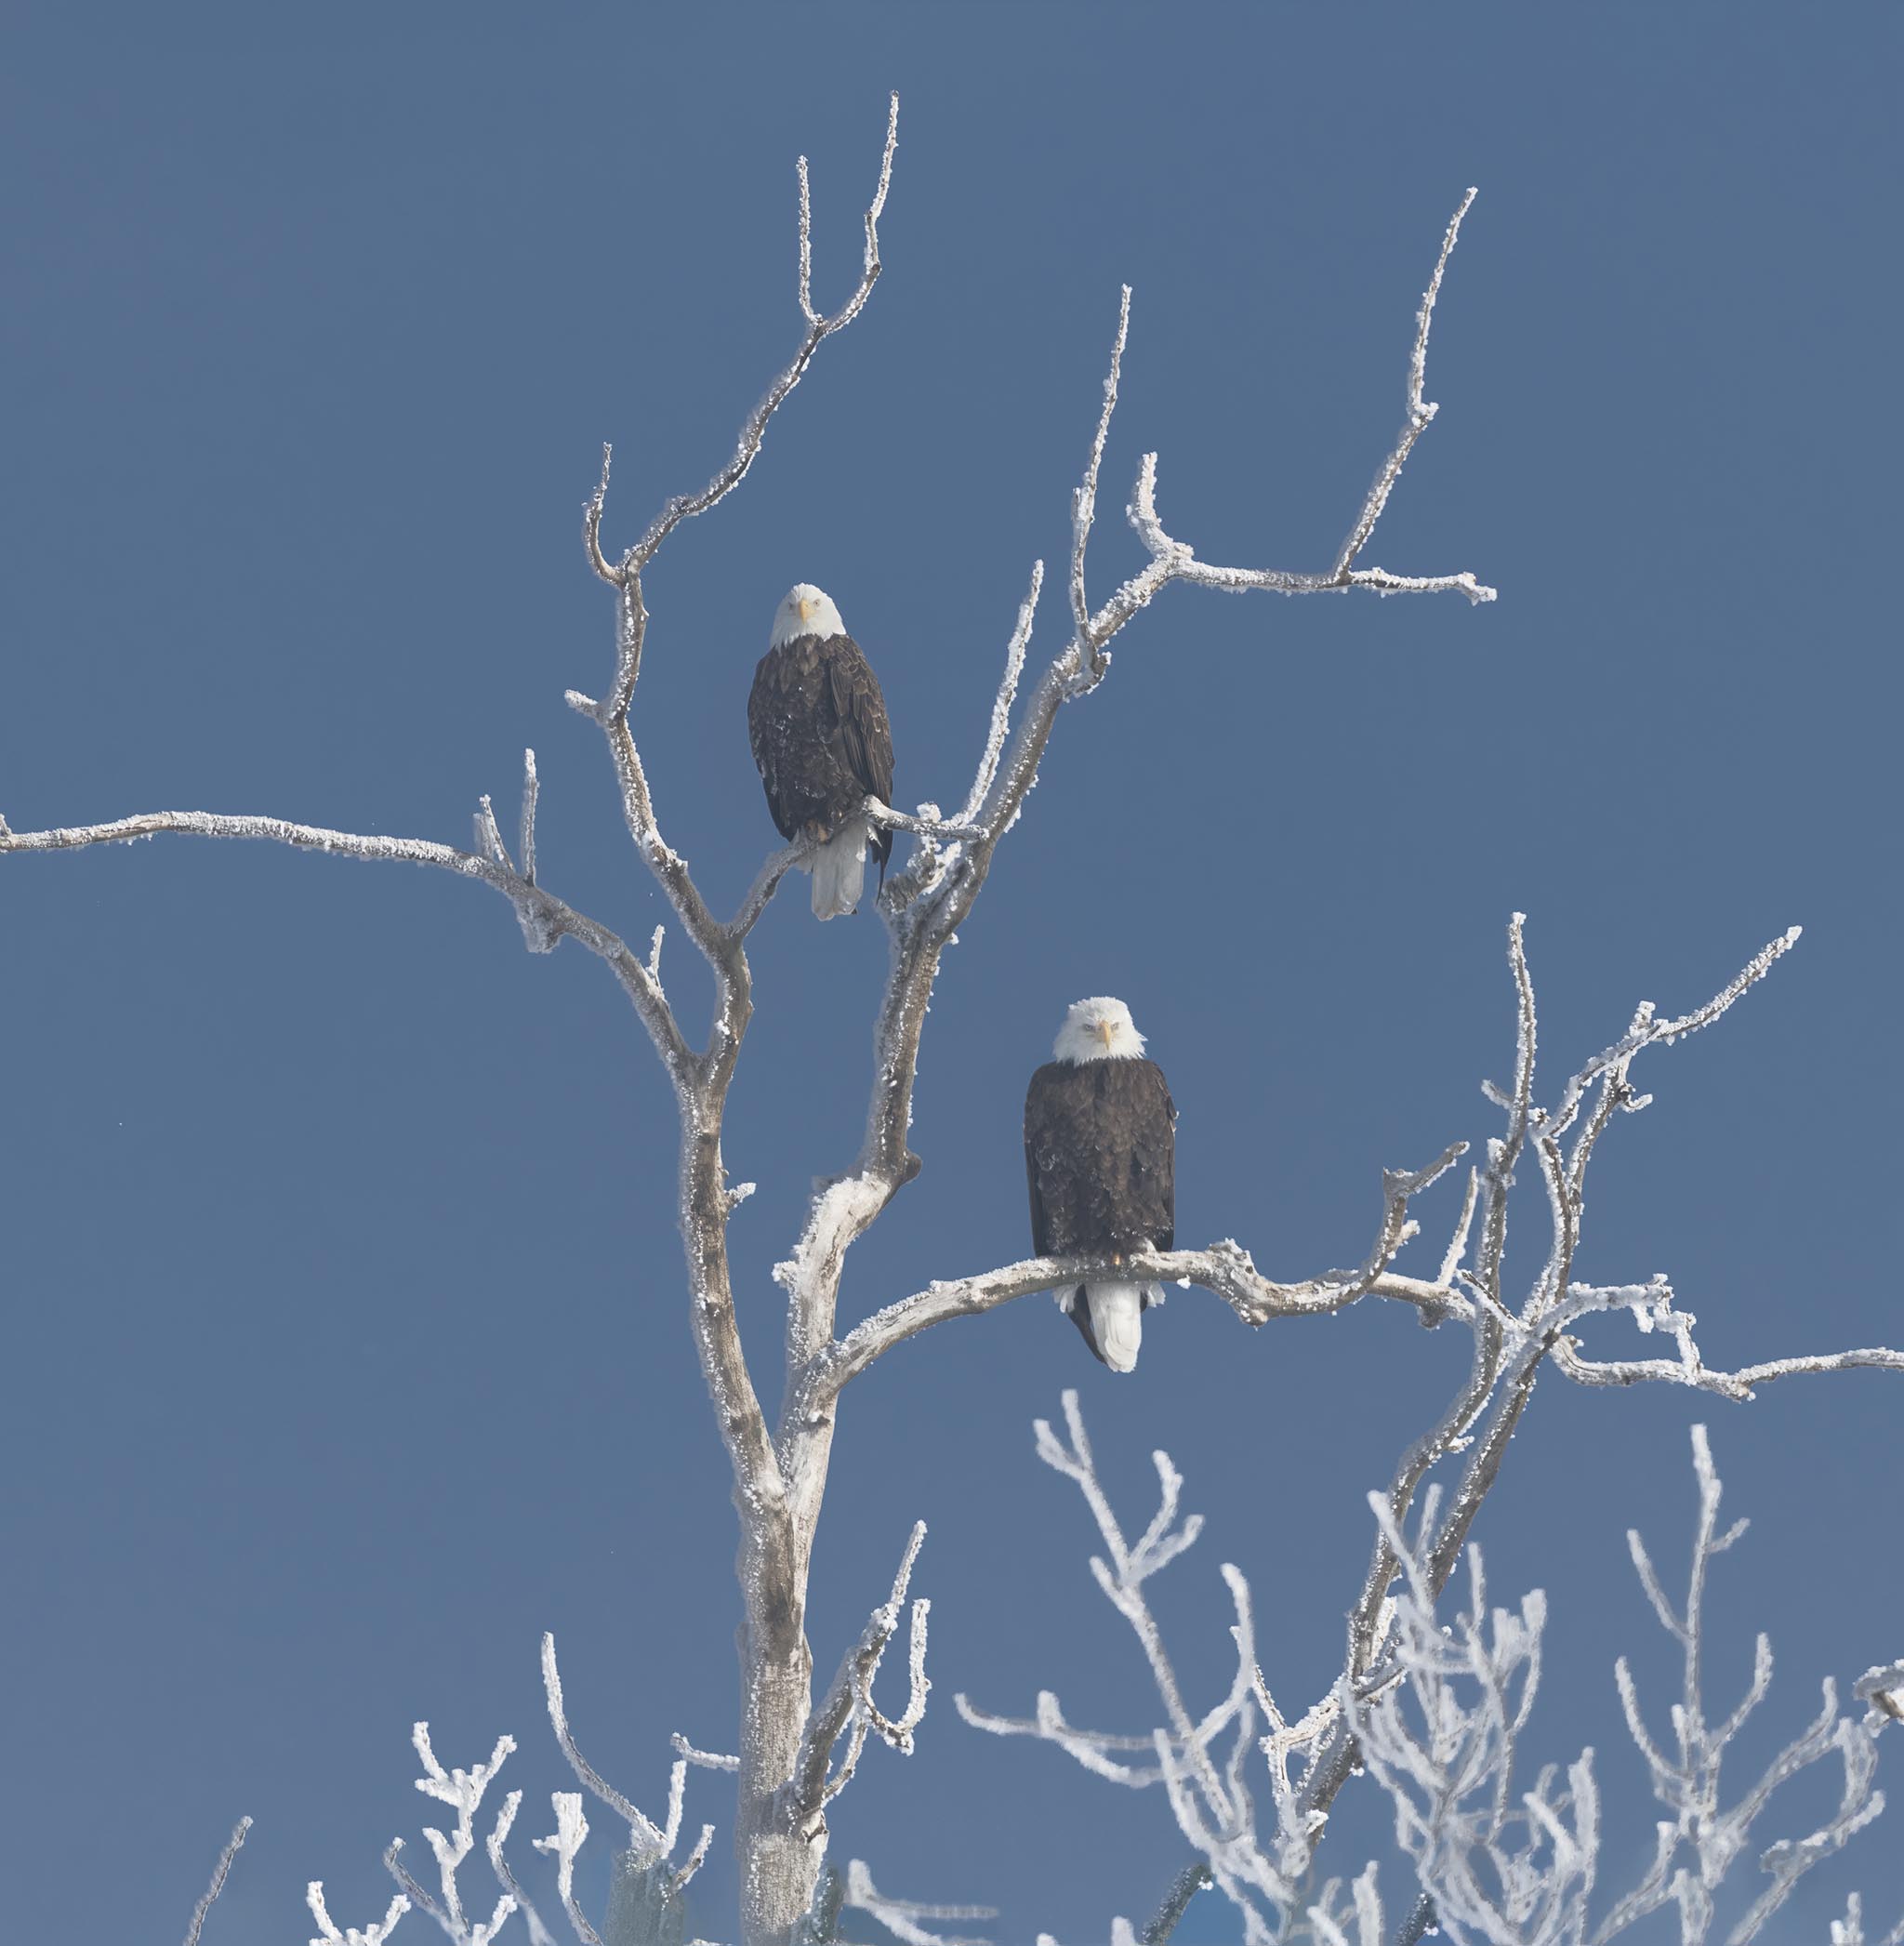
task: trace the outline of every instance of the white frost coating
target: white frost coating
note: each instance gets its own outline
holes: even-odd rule
[[[1405,1534],[1383,1494],[1368,1496],[1400,1585],[1382,1612],[1383,1652],[1372,1670],[1340,1680],[1333,1704],[1288,1734],[1257,1661],[1250,1590],[1241,1573],[1226,1565],[1239,1670],[1227,1697],[1198,1720],[1187,1713],[1141,1583],[1197,1539],[1196,1517],[1178,1520],[1182,1480],[1165,1454],[1155,1455],[1162,1490],[1158,1511],[1140,1540],[1129,1542],[1107,1503],[1072,1392],[1064,1394],[1068,1444],[1038,1421],[1038,1456],[1078,1484],[1112,1557],[1091,1562],[1101,1590],[1139,1634],[1169,1722],[1147,1738],[1080,1729],[1065,1722],[1055,1697],[1041,1693],[1034,1719],[996,1718],[958,1699],[967,1722],[998,1734],[1032,1736],[1057,1744],[1096,1775],[1134,1787],[1163,1783],[1176,1824],[1239,1913],[1250,1946],[1311,1937],[1321,1946],[1389,1946],[1374,1865],[1351,1884],[1333,1878],[1314,1900],[1297,1899],[1321,1825],[1280,1768],[1291,1742],[1310,1747],[1338,1719],[1355,1738],[1364,1765],[1391,1798],[1398,1846],[1414,1866],[1419,1888],[1395,1941],[1410,1946],[1436,1929],[1459,1946],[1603,1946],[1668,1903],[1677,1905],[1683,1946],[1704,1946],[1713,1923],[1714,1895],[1739,1861],[1752,1862],[1749,1833],[1778,1787],[1815,1763],[1836,1761],[1843,1774],[1838,1807],[1817,1832],[1770,1845],[1755,1860],[1772,1882],[1727,1936],[1728,1946],[1751,1946],[1805,1873],[1880,1815],[1884,1800],[1871,1786],[1875,1737],[1904,1716],[1904,1663],[1875,1666],[1857,1685],[1868,1714],[1839,1716],[1829,1681],[1822,1714],[1730,1808],[1721,1809],[1720,1758],[1768,1690],[1772,1662],[1763,1636],[1749,1693],[1721,1724],[1708,1724],[1700,1683],[1706,1569],[1745,1529],[1717,1532],[1719,1489],[1703,1427],[1693,1431],[1700,1508],[1687,1601],[1675,1610],[1635,1534],[1630,1542],[1645,1592],[1685,1655],[1684,1698],[1672,1713],[1676,1746],[1665,1755],[1646,1728],[1623,1658],[1616,1668],[1630,1728],[1673,1821],[1661,1823],[1651,1870],[1593,1926],[1588,1911],[1599,1864],[1599,1801],[1589,1751],[1567,1767],[1544,1767],[1530,1788],[1514,1784],[1516,1752],[1539,1688],[1545,1601],[1536,1590],[1514,1611],[1488,1607],[1480,1549],[1467,1548],[1468,1602],[1446,1626],[1436,1616],[1439,1489],[1425,1490],[1414,1535]],[[1278,1831],[1268,1844],[1258,1837],[1245,1760],[1265,1754]],[[1857,1900],[1832,1938],[1863,1945]],[[1220,1767],[1214,1744],[1236,1723],[1242,1728]],[[1260,1704],[1273,1734],[1254,1741],[1252,1702]],[[1883,1944],[1904,1946],[1904,1923]],[[1130,1762],[1147,1746],[1154,1764]]]
[[[1153,1454],[1160,1487],[1159,1508],[1141,1536],[1128,1540],[1100,1482],[1075,1392],[1066,1390],[1062,1398],[1068,1438],[1061,1441],[1045,1420],[1035,1423],[1038,1457],[1078,1485],[1099,1528],[1110,1560],[1093,1556],[1090,1566],[1102,1592],[1130,1624],[1144,1653],[1166,1721],[1145,1737],[1081,1730],[1064,1722],[1056,1696],[1043,1692],[1034,1719],[1000,1717],[980,1710],[960,1694],[956,1704],[967,1723],[995,1734],[1029,1736],[1055,1743],[1093,1773],[1134,1788],[1161,1783],[1182,1832],[1204,1860],[1213,1881],[1242,1914],[1248,1946],[1268,1946],[1278,1937],[1293,1891],[1289,1879],[1258,1842],[1244,1765],[1256,1744],[1258,1670],[1250,1593],[1241,1574],[1226,1563],[1222,1570],[1234,1605],[1237,1669],[1227,1694],[1200,1717],[1192,1715],[1144,1590],[1144,1583],[1195,1542],[1201,1529],[1200,1516],[1179,1516],[1182,1478],[1165,1452]],[[1284,1832],[1282,1857],[1306,1859],[1313,1833]],[[1140,1751],[1153,1758],[1147,1765],[1126,1761]],[[1225,1738],[1230,1749],[1219,1759],[1217,1744]]]
[[[1005,670],[993,703],[986,739],[970,791],[956,822],[962,826],[974,825],[997,775],[1010,729],[1012,707],[1015,701],[1034,626],[1035,613],[1043,584],[1044,562],[1037,559],[1032,567],[1029,590],[1019,610],[1016,621],[1008,642]]]
[[[1347,1912],[1341,1908],[1344,1884],[1339,1877],[1327,1880],[1316,1902],[1306,1908],[1306,1915],[1315,1929],[1317,1946],[1387,1946],[1384,1923],[1377,1885],[1377,1866],[1371,1862],[1353,1882],[1347,1892],[1352,1904]],[[1353,1922],[1353,1936],[1347,1927]]]
[[[205,1917],[220,1894],[232,1863],[243,1845],[253,1821],[249,1815],[241,1818],[233,1829],[216,1863],[207,1889],[196,1905],[188,1925],[183,1946],[199,1946]]]
[[[934,1904],[890,1898],[878,1892],[865,1861],[855,1859],[849,1862],[843,1906],[866,1912],[906,1946],[989,1946],[983,1939],[954,1936],[930,1930],[922,1922],[931,1921],[937,1923],[989,1920],[998,1916],[995,1909],[974,1905]]]
[[[691,1764],[713,1770],[729,1773],[737,1772],[739,1766],[738,1758],[733,1755],[714,1753],[699,1749],[681,1734],[676,1731],[671,1738],[671,1745],[679,1755]]]
[[[886,1649],[900,1625],[911,1575],[927,1530],[923,1520],[912,1528],[887,1602],[873,1612],[857,1643],[847,1651],[824,1700],[808,1718],[793,1769],[791,1798],[800,1832],[816,1832],[823,1827],[822,1812],[853,1777],[869,1733],[874,1733],[902,1755],[913,1754],[913,1735],[923,1718],[931,1685],[925,1672],[930,1600],[918,1598],[910,1606],[907,1706],[899,1718],[889,1718],[877,1705],[871,1691]],[[843,1737],[847,1747],[836,1765],[832,1755]]]
[[[379,1946],[390,1937],[403,1914],[410,1909],[409,1900],[400,1894],[392,1898],[382,1921],[363,1928],[349,1926],[339,1930],[326,1911],[322,1881],[312,1880],[307,1886],[307,1905],[321,1931],[311,1942],[311,1946]]]
[[[1671,1712],[1674,1746],[1668,1755],[1654,1741],[1645,1722],[1634,1683],[1624,1657],[1616,1663],[1617,1683],[1630,1731],[1652,1775],[1654,1793],[1673,1817],[1658,1824],[1655,1856],[1646,1877],[1613,1908],[1593,1936],[1596,1945],[1669,1902],[1676,1904],[1684,1937],[1702,1939],[1712,1922],[1712,1896],[1745,1848],[1752,1827],[1778,1786],[1812,1765],[1836,1757],[1842,1767],[1840,1804],[1829,1822],[1804,1839],[1780,1841],[1763,1852],[1758,1862],[1772,1882],[1727,1937],[1731,1946],[1748,1946],[1789,1898],[1799,1878],[1881,1813],[1884,1797],[1872,1788],[1876,1735],[1890,1720],[1838,1716],[1835,1686],[1826,1678],[1819,1715],[1773,1760],[1756,1782],[1728,1808],[1721,1809],[1721,1773],[1725,1752],[1769,1690],[1772,1670],[1771,1644],[1760,1635],[1752,1684],[1742,1700],[1720,1724],[1708,1721],[1702,1688],[1703,1631],[1707,1579],[1712,1562],[1743,1536],[1746,1521],[1718,1532],[1721,1489],[1704,1426],[1695,1426],[1691,1435],[1699,1502],[1686,1598],[1677,1610],[1666,1595],[1637,1530],[1628,1532],[1634,1566],[1660,1623],[1681,1647],[1684,1667],[1682,1694]]]
[[[536,1848],[556,1857],[558,1871],[558,1892],[566,1916],[585,1946],[602,1946],[599,1937],[577,1906],[574,1893],[574,1870],[575,1858],[589,1831],[579,1793],[551,1793],[551,1801],[558,1827],[554,1834],[532,1841]]]
[[[1504,1946],[1580,1946],[1599,1853],[1598,1800],[1589,1752],[1568,1768],[1562,1789],[1557,1766],[1543,1768],[1531,1790],[1511,1796],[1516,1743],[1538,1689],[1545,1603],[1538,1590],[1524,1597],[1518,1614],[1487,1606],[1480,1550],[1469,1548],[1470,1600],[1450,1626],[1439,1624],[1423,1554],[1394,1524],[1382,1495],[1368,1497],[1403,1573],[1388,1665],[1403,1678],[1370,1701],[1345,1685],[1343,1696],[1367,1768],[1391,1795],[1398,1847],[1411,1859],[1439,1918],[1456,1940],[1471,1936]],[[1433,1532],[1433,1494],[1423,1514],[1423,1530]]]
[[[494,1874],[522,1917],[529,1935],[529,1946],[556,1946],[555,1939],[519,1884],[506,1858],[505,1847],[522,1800],[522,1792],[517,1790],[509,1792],[486,1842],[486,1850]]]
[[[434,1755],[426,1721],[413,1726],[413,1743],[426,1773],[415,1782],[416,1789],[451,1807],[456,1813],[456,1829],[448,1835],[430,1826],[423,1830],[439,1869],[439,1892],[432,1897],[400,1861],[404,1840],[395,1837],[385,1854],[385,1864],[412,1905],[430,1916],[457,1946],[489,1946],[517,1904],[506,1888],[487,1921],[472,1921],[465,1912],[456,1875],[474,1845],[473,1820],[488,1786],[515,1746],[512,1737],[498,1737],[489,1760],[469,1769],[446,1769]],[[505,1807],[504,1820],[513,1818],[513,1807]]]

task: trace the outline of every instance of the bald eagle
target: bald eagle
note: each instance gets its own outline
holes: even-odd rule
[[[879,861],[881,882],[892,848],[892,831],[871,827],[859,811],[868,795],[891,803],[894,754],[880,687],[859,646],[848,636],[835,602],[816,587],[799,583],[788,593],[776,612],[768,652],[757,668],[748,703],[749,738],[774,823],[784,838],[822,841],[810,861],[813,912],[822,920],[854,911],[862,894],[867,847]]]
[[[1054,1060],[1038,1068],[1029,1084],[1024,1116],[1033,1241],[1038,1255],[1084,1255],[1119,1264],[1126,1253],[1146,1249],[1170,1251],[1174,1241],[1174,1109],[1162,1069],[1144,1056],[1144,1042],[1122,1000],[1100,996],[1072,1004],[1054,1044]],[[1094,1278],[1056,1294],[1059,1306],[1076,1323],[1094,1356],[1115,1371],[1129,1372],[1138,1361],[1142,1310],[1163,1300],[1159,1287],[1126,1278]]]

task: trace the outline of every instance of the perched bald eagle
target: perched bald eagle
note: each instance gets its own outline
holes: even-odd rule
[[[1170,1250],[1174,1240],[1174,1109],[1163,1072],[1144,1055],[1144,1043],[1124,1001],[1108,997],[1083,999],[1071,1006],[1054,1044],[1054,1060],[1035,1071],[1024,1112],[1033,1241],[1038,1255],[1085,1255],[1120,1264],[1124,1254],[1144,1249]],[[1133,1370],[1141,1344],[1141,1311],[1163,1299],[1159,1287],[1126,1278],[1095,1279],[1057,1293],[1057,1303],[1078,1327],[1094,1355],[1115,1371]]]
[[[768,653],[758,665],[748,702],[749,736],[774,824],[788,841],[808,837],[824,841],[810,861],[813,911],[822,920],[854,911],[862,894],[866,855],[869,845],[879,862],[881,882],[892,847],[892,831],[870,827],[859,809],[868,795],[891,803],[894,758],[888,718],[878,681],[830,598],[813,585],[796,585],[776,612]]]

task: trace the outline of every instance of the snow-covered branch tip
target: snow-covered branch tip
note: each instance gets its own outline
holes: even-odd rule
[[[1101,674],[1104,643],[1167,584],[1176,580],[1227,592],[1263,590],[1293,595],[1365,589],[1381,594],[1459,592],[1476,604],[1495,601],[1497,592],[1468,572],[1427,576],[1401,576],[1379,567],[1360,568],[1354,565],[1373,534],[1411,449],[1436,412],[1421,396],[1429,329],[1444,275],[1463,219],[1477,192],[1470,188],[1450,222],[1420,309],[1409,359],[1405,421],[1395,446],[1382,463],[1330,569],[1324,574],[1219,566],[1200,562],[1190,546],[1175,539],[1166,531],[1157,506],[1157,454],[1144,454],[1127,518],[1151,556],[1150,565],[1117,589],[1101,610],[1091,612],[1082,590],[1082,551],[1095,491],[1096,469],[1108,422],[1118,357],[1114,356],[1105,413],[1078,499],[1074,531],[1073,609],[1080,639],[1087,647],[1093,674]],[[1122,353],[1128,324],[1129,292],[1124,293],[1116,353]]]
[[[518,1904],[509,1888],[501,1892],[488,1920],[472,1920],[466,1912],[457,1875],[474,1846],[474,1819],[488,1787],[515,1746],[513,1737],[498,1737],[489,1760],[467,1770],[443,1767],[433,1752],[427,1721],[413,1726],[413,1743],[425,1772],[414,1784],[418,1791],[451,1807],[456,1813],[456,1828],[448,1834],[430,1826],[423,1831],[438,1868],[439,1889],[432,1895],[408,1870],[402,1860],[404,1840],[393,1837],[383,1860],[409,1905],[427,1913],[457,1946],[490,1946]],[[514,1807],[507,1805],[499,1821],[505,1831]]]
[[[656,1860],[670,1858],[680,1834],[689,1755],[684,1751],[671,1767],[667,1819],[658,1826],[627,1797],[603,1780],[580,1752],[568,1723],[553,1635],[546,1632],[542,1637],[541,1662],[547,1704],[556,1740],[575,1776],[588,1792],[628,1823],[629,1851]]]
[[[841,1902],[845,1907],[865,1912],[906,1946],[990,1946],[985,1939],[932,1931],[924,1922],[938,1924],[992,1920],[998,1916],[995,1909],[975,1905],[933,1904],[891,1898],[879,1892],[864,1861],[850,1860]]]
[[[1341,1693],[1365,1764],[1393,1800],[1398,1846],[1414,1862],[1419,1882],[1451,1937],[1578,1943],[1598,1860],[1599,1802],[1589,1753],[1567,1769],[1563,1789],[1557,1767],[1543,1768],[1531,1790],[1512,1795],[1516,1744],[1538,1691],[1546,1603],[1538,1590],[1524,1597],[1519,1613],[1488,1607],[1480,1550],[1470,1547],[1468,1605],[1448,1628],[1438,1623],[1429,1556],[1435,1524],[1431,1497],[1414,1543],[1402,1534],[1384,1494],[1368,1498],[1403,1577],[1382,1677],[1360,1686],[1344,1677]]]
[[[675,496],[665,505],[638,542],[613,566],[601,547],[601,525],[609,480],[609,451],[605,447],[601,480],[585,507],[585,547],[592,568],[603,579],[623,588],[643,571],[667,537],[683,521],[709,510],[744,479],[758,455],[773,415],[803,377],[820,343],[857,319],[881,272],[878,228],[890,191],[897,140],[899,97],[890,94],[887,126],[877,186],[865,215],[865,247],[861,278],[840,310],[826,317],[813,308],[811,292],[811,209],[806,159],[799,160],[798,298],[806,330],[793,360],[776,377],[743,425],[734,454],[699,492]]]
[[[1079,641],[1089,642],[1094,660],[1101,660],[1102,642],[1092,640],[1092,616],[1086,588],[1085,568],[1090,536],[1094,521],[1102,461],[1118,396],[1123,355],[1128,344],[1132,287],[1121,286],[1118,320],[1103,391],[1103,404],[1080,485],[1074,491],[1070,574],[1070,597],[1074,625]]]
[[[253,1820],[247,1814],[238,1820],[218,1857],[206,1890],[194,1907],[184,1939],[184,1946],[198,1946],[205,1918],[222,1890],[232,1863],[244,1844]]]
[[[403,1913],[410,1910],[410,1900],[401,1894],[393,1896],[382,1920],[362,1928],[348,1926],[339,1930],[326,1910],[322,1881],[312,1880],[307,1886],[307,1905],[320,1931],[310,1946],[381,1946],[390,1936]]]
[[[1040,558],[1033,563],[1028,591],[1021,603],[1007,645],[1005,669],[994,699],[985,744],[971,789],[956,821],[959,827],[975,825],[996,780],[1010,732],[1012,712],[1021,682],[1043,586],[1044,563]]]
[[[1338,578],[1347,576],[1373,532],[1414,443],[1435,417],[1439,407],[1424,400],[1426,355],[1434,311],[1447,267],[1455,246],[1461,223],[1479,192],[1470,186],[1450,220],[1429,283],[1417,313],[1417,330],[1408,364],[1404,423],[1395,447],[1379,470],[1368,496],[1338,554],[1333,572]],[[1492,599],[1492,590],[1475,593],[1474,600]]]
[[[1566,1770],[1545,1767],[1530,1791],[1514,1788],[1514,1753],[1539,1688],[1544,1604],[1537,1591],[1524,1598],[1519,1614],[1488,1608],[1479,1549],[1469,1547],[1470,1595],[1464,1610],[1445,1627],[1437,1621],[1429,1551],[1435,1520],[1429,1507],[1413,1542],[1403,1535],[1383,1495],[1369,1498],[1401,1576],[1384,1661],[1367,1683],[1342,1691],[1365,1764],[1393,1799],[1398,1845],[1412,1860],[1430,1914],[1451,1938],[1556,1946],[1603,1946],[1668,1905],[1676,1906],[1682,1939],[1707,1939],[1718,1895],[1738,1860],[1751,1855],[1750,1831],[1778,1787],[1813,1765],[1836,1759],[1843,1775],[1836,1811],[1806,1838],[1776,1842],[1758,1856],[1769,1884],[1728,1934],[1728,1946],[1751,1946],[1803,1875],[1880,1815],[1884,1796],[1872,1788],[1876,1736],[1893,1718],[1881,1708],[1859,1720],[1837,1714],[1833,1685],[1825,1682],[1823,1710],[1730,1807],[1722,1808],[1722,1759],[1771,1687],[1771,1646],[1761,1635],[1747,1694],[1720,1723],[1709,1722],[1701,1684],[1710,1564],[1745,1532],[1745,1522],[1719,1530],[1720,1485],[1703,1427],[1693,1430],[1699,1503],[1686,1600],[1675,1608],[1635,1532],[1628,1537],[1636,1570],[1660,1623],[1680,1646],[1685,1675],[1667,1749],[1647,1729],[1625,1658],[1616,1664],[1617,1686],[1632,1736],[1671,1819],[1660,1822],[1650,1868],[1593,1926],[1588,1909],[1599,1865],[1598,1796],[1589,1751]],[[1904,1665],[1868,1671],[1859,1696],[1879,1693]],[[1318,1936],[1330,1940],[1349,1937],[1339,1920]]]
[[[589,1832],[579,1793],[551,1793],[551,1803],[556,1816],[557,1831],[549,1836],[532,1841],[534,1847],[556,1859],[559,1895],[565,1915],[584,1946],[602,1946],[602,1939],[576,1903],[574,1887],[575,1860]]]
[[[908,1701],[900,1717],[889,1717],[876,1703],[872,1691],[885,1651],[906,1615],[906,1604],[911,1575],[927,1530],[923,1520],[912,1528],[887,1601],[873,1612],[858,1640],[846,1652],[824,1699],[809,1718],[796,1762],[791,1792],[805,1829],[817,1833],[824,1809],[852,1781],[870,1733],[903,1755],[913,1754],[914,1734],[922,1721],[931,1685],[925,1671],[930,1599],[917,1598],[910,1605],[908,1635]],[[846,1747],[836,1765],[832,1756],[843,1737]]]
[[[524,748],[524,769],[520,822],[519,845],[521,876],[529,886],[536,884],[536,823],[539,795],[539,781],[533,747]]]

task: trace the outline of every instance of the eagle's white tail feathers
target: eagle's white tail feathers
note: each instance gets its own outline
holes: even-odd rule
[[[822,921],[854,912],[863,894],[866,858],[870,830],[863,820],[853,821],[818,850],[811,863],[813,913]]]
[[[1105,1364],[1116,1372],[1130,1372],[1136,1367],[1142,1337],[1142,1315],[1146,1287],[1130,1280],[1091,1281],[1085,1288],[1093,1339]]]

